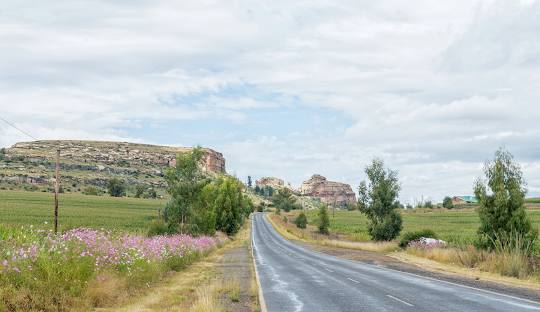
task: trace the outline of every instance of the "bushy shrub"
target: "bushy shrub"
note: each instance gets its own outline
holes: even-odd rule
[[[368,229],[371,236],[373,240],[378,241],[388,241],[396,238],[399,234],[402,228],[402,219],[400,214],[396,211],[392,211],[385,216],[384,215],[382,222],[374,222],[370,223]]]
[[[445,197],[442,204],[444,208],[449,209],[453,209],[454,207],[453,203],[451,198],[447,196],[448,197]]]
[[[329,228],[330,222],[326,205],[321,205],[319,209],[318,216],[318,229],[319,233],[327,235],[329,234]]]
[[[283,216],[282,222],[283,221],[284,223],[288,223],[288,219],[287,216]]]
[[[404,233],[400,241],[399,245],[402,249],[403,248],[407,247],[409,244],[409,242],[417,240],[421,238],[422,237],[429,238],[433,238],[437,239],[438,237],[435,232],[429,229],[425,229],[420,231],[408,232]]]
[[[89,186],[85,188],[82,193],[85,195],[92,195],[96,196],[100,194],[101,193],[99,189],[93,186]]]
[[[172,234],[176,232],[174,227],[171,227],[161,219],[159,219],[151,222],[150,226],[147,233],[147,236],[154,236],[161,235]]]
[[[303,211],[295,218],[294,222],[298,228],[305,229],[307,226],[307,218]]]
[[[116,197],[120,197],[125,196],[125,184],[123,180],[117,178],[113,178],[108,181],[107,188],[110,195],[111,196]]]

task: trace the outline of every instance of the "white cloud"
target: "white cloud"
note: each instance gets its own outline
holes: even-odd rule
[[[81,138],[150,141],[138,130],[149,124],[191,121],[227,124],[242,135],[221,132],[222,142],[211,144],[225,152],[230,168],[240,175],[278,175],[296,184],[316,172],[357,185],[370,158],[380,156],[401,173],[404,200],[423,195],[438,199],[446,194],[469,193],[475,176],[482,172],[477,168],[498,146],[506,146],[524,163],[530,191],[540,195],[539,140],[540,56],[540,1],[423,1],[407,2],[385,1],[240,1],[233,4],[220,1],[138,1],[7,1],[0,12],[0,95],[1,115],[40,138]],[[251,113],[256,111],[291,110],[297,106],[335,110],[335,115],[325,114],[317,129],[303,128],[288,135],[251,131],[245,125],[274,124],[276,130],[283,127],[281,117]],[[0,127],[0,145],[8,145],[26,138],[4,125]],[[332,129],[327,124],[336,119],[347,119],[339,129]],[[196,145],[185,137],[170,137],[169,141]],[[201,137],[201,129],[196,129],[193,137]]]

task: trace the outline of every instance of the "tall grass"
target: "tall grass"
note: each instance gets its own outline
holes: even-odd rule
[[[483,271],[521,279],[528,279],[539,274],[540,269],[531,256],[524,250],[515,246],[508,246],[492,251],[481,250],[472,245],[466,247],[458,248],[459,247],[439,248],[407,248],[407,253],[439,262],[461,266],[467,268],[477,269]]]

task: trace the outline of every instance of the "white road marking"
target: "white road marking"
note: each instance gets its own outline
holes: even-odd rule
[[[484,289],[466,285],[460,284],[439,279],[430,277],[408,272],[393,269],[386,267],[380,269],[397,272],[408,275],[417,277],[423,279],[439,282],[451,285],[465,288],[475,290],[482,292],[500,296],[529,303],[538,305],[540,303],[536,301],[531,300],[510,295],[505,294],[494,291]]]
[[[408,306],[409,306],[413,307],[414,305],[407,302],[391,295],[385,295],[388,297],[392,299],[402,303]]]
[[[349,278],[347,278],[347,279],[356,283],[361,283],[359,281]]]

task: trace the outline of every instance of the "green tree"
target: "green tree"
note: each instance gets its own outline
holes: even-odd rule
[[[452,200],[450,197],[446,196],[443,200],[442,206],[447,209],[453,209],[454,207]]]
[[[298,228],[305,229],[307,226],[307,218],[303,211],[295,218],[294,222]]]
[[[259,195],[263,195],[261,193],[261,189],[257,184],[255,187],[255,194]]]
[[[369,184],[365,182],[361,183],[359,189],[359,195],[360,201],[366,206],[361,210],[369,218],[369,225],[368,229],[371,236],[375,241],[386,240],[391,240],[398,236],[402,228],[402,220],[401,215],[395,210],[399,207],[398,196],[400,189],[397,176],[397,172],[384,168],[384,162],[379,159],[374,159],[371,165],[365,168],[365,172],[369,180]]]
[[[248,176],[247,184],[248,188],[252,188],[252,180],[251,176]]]
[[[243,197],[241,184],[238,180],[227,176],[225,176],[220,179],[217,186],[215,203],[216,219],[216,228],[230,235],[236,233],[240,228],[242,224],[244,216],[244,212],[242,211]]]
[[[125,185],[124,181],[118,178],[114,178],[109,180],[107,186],[110,196],[117,197],[121,197],[125,195]]]
[[[146,188],[145,185],[141,184],[137,184],[135,188],[135,198],[139,198],[143,197],[144,192]]]
[[[329,219],[327,206],[324,204],[322,204],[319,209],[318,214],[318,229],[319,233],[327,235],[329,234],[329,229],[330,221]]]
[[[526,193],[525,182],[522,176],[521,168],[514,162],[512,154],[501,148],[495,154],[495,159],[491,162],[486,163],[484,168],[485,180],[477,179],[474,190],[480,205],[478,211],[481,223],[478,231],[480,246],[490,249],[500,247],[504,248],[508,247],[531,251],[537,239],[538,234],[537,230],[532,228],[531,223],[526,214],[524,206],[524,201]]]
[[[176,166],[165,171],[165,179],[167,183],[167,192],[172,196],[164,209],[164,217],[169,224],[178,228],[181,233],[188,231],[195,221],[193,217],[196,212],[196,208],[199,203],[199,197],[202,190],[209,182],[208,178],[204,175],[200,168],[200,162],[204,153],[200,147],[196,147],[190,151],[178,154],[177,157]]]
[[[287,188],[281,188],[275,194],[272,199],[273,203],[275,207],[285,211],[288,212],[291,210],[299,208],[299,204],[298,206],[291,190]]]
[[[427,200],[424,204],[424,208],[433,208],[433,206],[432,202],[428,200],[428,202]]]

